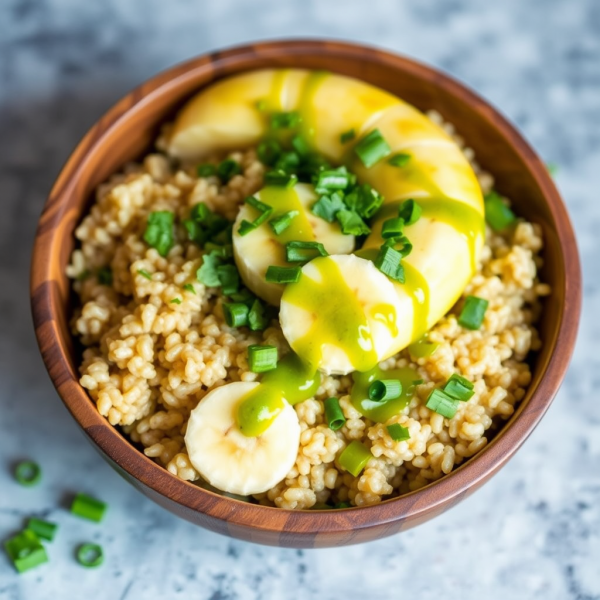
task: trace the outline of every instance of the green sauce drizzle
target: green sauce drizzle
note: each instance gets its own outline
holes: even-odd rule
[[[277,368],[264,374],[261,380],[262,385],[278,390],[290,404],[294,405],[310,398],[314,396],[318,389],[321,382],[321,377],[320,372],[312,368],[301,360],[296,354],[292,352],[287,355],[278,363]]]
[[[237,412],[237,423],[240,430],[243,434],[249,437],[255,437],[260,435],[268,429],[275,419],[285,407],[285,401],[280,392],[274,387],[259,385],[242,399]]]

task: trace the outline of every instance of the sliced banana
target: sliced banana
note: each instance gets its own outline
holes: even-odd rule
[[[366,371],[391,354],[390,349],[395,346],[400,326],[401,304],[392,282],[374,266],[372,261],[353,255],[335,255],[314,259],[303,267],[301,279],[296,283],[287,285],[282,297],[280,311],[280,321],[284,335],[293,349],[303,360],[327,374],[347,374],[355,370]]]
[[[342,234],[339,223],[330,223],[314,215],[310,209],[318,198],[311,184],[297,184],[293,188],[267,187],[258,192],[254,197],[274,208],[272,218],[290,211],[298,211],[288,228],[278,235],[267,221],[246,235],[241,235],[239,230],[243,221],[253,221],[258,215],[256,209],[245,203],[238,214],[233,230],[233,245],[235,261],[243,281],[253,293],[273,305],[279,304],[284,288],[282,284],[267,282],[265,278],[267,269],[270,265],[281,266],[290,266],[285,257],[285,243],[289,241],[316,241],[322,243],[329,254],[344,254],[352,252],[355,242],[354,236]]]
[[[261,384],[254,382],[233,382],[217,388],[206,395],[191,413],[185,437],[185,442],[192,465],[209,484],[222,491],[243,496],[265,492],[284,479],[295,463],[299,445],[300,427],[295,410],[286,402],[283,409],[264,433],[256,437],[248,437],[241,433],[236,423],[237,410],[242,401]]]

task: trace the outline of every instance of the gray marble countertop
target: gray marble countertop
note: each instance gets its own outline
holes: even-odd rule
[[[382,598],[521,600],[591,600],[600,598],[600,397],[596,395],[600,382],[600,318],[600,3],[596,0],[505,0],[501,3],[470,0],[368,1],[271,0],[202,2],[165,0],[1,0],[0,5],[0,435],[0,540],[20,528],[24,517],[37,512],[61,524],[59,538],[48,548],[52,563],[19,577],[0,552],[0,600],[205,598],[215,600]],[[166,513],[119,478],[85,440],[61,404],[45,372],[33,336],[28,303],[28,273],[32,238],[45,195],[66,157],[89,126],[126,91],[163,68],[210,49],[254,39],[293,36],[325,36],[363,41],[410,55],[446,70],[484,95],[518,125],[546,161],[559,164],[557,180],[576,226],[584,266],[585,304],[578,345],[566,382],[545,419],[514,459],[488,485],[443,516],[405,534],[360,546],[326,550],[298,551],[254,546],[209,533]],[[76,521],[60,505],[76,489],[98,493],[110,503],[110,513],[102,526]],[[12,481],[10,466],[26,455],[42,462],[44,483],[26,490]],[[73,547],[82,540],[98,540],[108,553],[105,564],[97,570],[82,570],[73,559]]]

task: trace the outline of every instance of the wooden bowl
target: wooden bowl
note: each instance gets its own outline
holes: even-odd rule
[[[340,42],[295,40],[253,44],[204,55],[165,71],[129,93],[96,123],[79,144],[54,184],[39,223],[32,262],[31,297],[36,336],[50,377],[69,411],[105,459],[136,488],[171,512],[218,533],[265,544],[294,547],[322,547],[363,542],[397,533],[438,515],[472,493],[502,467],[527,438],[547,410],[564,377],[576,337],[581,301],[581,273],[574,234],[565,207],[542,161],[518,133],[497,111],[468,89],[442,73],[411,60],[368,47]],[[497,188],[514,201],[517,213],[542,226],[545,240],[543,279],[552,286],[552,294],[546,301],[540,330],[543,346],[533,359],[533,378],[527,394],[508,423],[482,451],[451,474],[415,492],[369,507],[341,510],[291,511],[248,504],[211,493],[177,478],[145,456],[102,416],[78,382],[77,361],[68,324],[70,312],[70,287],[64,271],[74,244],[73,230],[87,209],[96,186],[131,160],[141,157],[153,143],[160,124],[171,117],[187,98],[214,81],[241,71],[266,67],[299,67],[327,70],[353,76],[384,88],[422,109],[435,109],[454,125],[476,153],[479,163],[496,177]]]

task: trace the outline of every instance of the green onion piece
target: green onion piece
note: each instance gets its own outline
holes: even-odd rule
[[[292,221],[295,217],[299,215],[299,211],[295,210],[292,210],[271,219],[269,223],[272,229],[275,233],[277,235],[281,234],[284,231],[290,226]]]
[[[399,217],[395,217],[397,218],[392,218],[385,221],[382,226],[381,234],[384,239],[401,237],[404,225],[404,220]]]
[[[353,235],[357,236],[369,234],[371,230],[369,227],[357,213],[351,210],[341,210],[336,213],[336,218],[340,224],[343,234],[348,235]]]
[[[223,183],[228,183],[234,176],[242,173],[242,168],[240,164],[236,161],[232,159],[225,159],[218,165],[216,169],[216,173]]]
[[[281,171],[285,172],[289,174],[293,173],[298,170],[300,163],[300,157],[297,152],[293,151],[285,152],[281,155],[277,161],[274,166],[274,171]]]
[[[140,269],[136,272],[145,278],[149,280],[152,280],[152,276],[147,270],[143,269]]]
[[[248,317],[249,309],[247,305],[243,303],[223,303],[222,306],[225,319],[228,326],[233,327],[240,327],[248,325]]]
[[[404,441],[410,439],[410,433],[408,428],[396,423],[387,426],[387,430],[392,440],[397,442]]]
[[[80,273],[76,276],[76,279],[79,281],[83,281],[89,278],[91,274],[90,270],[88,269],[86,269]]]
[[[512,210],[504,203],[501,196],[493,191],[484,196],[484,200],[485,218],[487,222],[494,231],[502,232],[516,222],[516,217]]]
[[[420,217],[422,213],[421,207],[412,199],[408,199],[402,203],[399,209],[399,216],[403,219],[406,226],[414,224]]]
[[[177,304],[179,304],[178,305],[182,303],[182,300],[178,298],[174,298],[170,300],[170,303]]]
[[[286,260],[289,262],[307,262],[318,256],[329,256],[322,243],[311,241],[312,242],[298,241],[291,241],[286,243],[285,249],[286,251]]]
[[[434,389],[430,394],[426,403],[426,407],[441,415],[446,418],[450,419],[454,417],[457,411],[458,403],[459,402],[449,396],[443,391],[439,389]]]
[[[468,401],[474,394],[474,383],[457,374],[453,374],[444,385],[443,390],[448,396],[460,401]]]
[[[356,187],[346,195],[344,200],[348,208],[353,210],[365,219],[369,219],[379,210],[383,203],[384,197],[376,191],[373,187],[368,184],[363,184],[362,186]]]
[[[4,542],[5,549],[14,566],[19,573],[24,572],[49,561],[44,548],[36,534],[31,529],[25,529],[18,534]]]
[[[53,541],[57,531],[58,525],[54,523],[32,517],[28,519],[27,525],[27,529],[33,531],[38,537],[49,541]]]
[[[359,141],[354,148],[354,151],[363,163],[365,167],[369,168],[390,154],[391,149],[377,128],[368,134]]]
[[[251,206],[257,210],[261,215],[252,223],[257,223],[257,225],[260,225],[270,217],[273,211],[272,207],[253,196],[250,196],[245,199],[245,203]],[[263,219],[258,222],[256,222],[260,219]]]
[[[214,256],[225,259],[229,258],[233,256],[233,249],[232,244],[216,244],[212,242],[207,242],[204,247],[204,251]]]
[[[486,311],[489,303],[487,300],[474,296],[467,296],[462,310],[459,316],[458,321],[459,324],[464,327],[471,330],[476,330],[480,328],[483,322]]]
[[[334,223],[337,213],[341,210],[346,210],[346,206],[343,199],[343,195],[339,191],[333,193],[329,196],[325,195],[321,196],[316,203],[313,204],[311,211],[316,215],[330,223]]]
[[[217,269],[220,263],[220,258],[212,253],[203,254],[203,263],[199,269],[198,269],[196,274],[198,281],[209,287],[219,287],[221,283]]]
[[[255,105],[258,110],[262,112],[266,111],[268,105],[266,100],[264,99],[260,99],[256,101]]]
[[[278,353],[276,346],[266,345],[250,345],[248,348],[248,360],[250,371],[257,373],[261,373],[275,369],[277,365]]]
[[[338,502],[340,503],[336,503],[334,506],[335,509],[341,509],[350,508],[353,506],[348,502]]]
[[[83,493],[78,493],[75,497],[71,505],[71,514],[93,521],[98,522],[102,520],[108,506],[103,502],[87,495]]]
[[[268,268],[266,272],[266,282],[286,284],[298,282],[301,276],[301,267],[283,267],[271,265]]]
[[[161,256],[165,257],[174,245],[174,235],[173,231],[174,213],[169,211],[157,211],[152,212],[148,215],[147,224],[143,238],[149,245],[157,250]]]
[[[97,272],[97,276],[98,282],[102,285],[110,286],[113,282],[113,275],[110,267],[100,267]]]
[[[239,290],[240,282],[239,272],[234,264],[226,264],[224,265],[219,265],[216,270],[219,281],[222,287],[223,294],[228,295],[235,293]]]
[[[216,166],[212,164],[206,163],[208,164],[204,164],[198,165],[196,170],[198,177],[205,178],[216,175],[217,171]]]
[[[419,379],[412,381],[412,385],[415,386],[420,385],[424,383],[424,380],[422,379]]]
[[[237,293],[230,294],[230,298],[235,302],[241,302],[245,304],[250,308],[255,300],[255,296],[246,288],[244,288]]]
[[[243,219],[240,224],[239,229],[238,227],[238,232],[240,236],[244,236],[253,231],[257,228],[255,224],[244,219]]]
[[[402,385],[399,379],[391,379],[389,380],[376,380],[371,383],[368,389],[369,398],[373,401],[378,402],[382,402],[394,399],[399,398],[402,393]]]
[[[393,280],[403,283],[405,282],[405,276],[404,269],[401,263],[402,254],[390,246],[383,244],[374,262],[375,266],[383,273]]]
[[[409,162],[411,158],[410,154],[400,152],[396,154],[389,158],[387,162],[391,165],[395,167],[404,167]]]
[[[76,555],[77,560],[82,566],[90,568],[100,566],[104,560],[104,555],[102,547],[100,545],[92,543],[86,543],[81,545],[77,548]]]
[[[340,135],[340,141],[343,145],[355,139],[356,135],[354,128],[344,132]]]
[[[186,283],[188,284],[184,284],[183,289],[191,293],[196,294],[196,292],[194,286],[190,283]]]
[[[411,356],[415,358],[425,358],[431,356],[436,352],[439,347],[439,343],[427,341],[426,339],[422,339],[408,346],[408,350]]]
[[[263,331],[269,324],[269,318],[264,305],[257,299],[255,299],[250,308],[248,315],[248,322],[249,328],[253,331]]]
[[[302,119],[300,113],[297,111],[292,111],[288,112],[277,112],[272,114],[270,120],[270,125],[272,129],[288,129],[296,127],[299,125]]]
[[[307,156],[310,152],[310,147],[308,143],[305,138],[300,135],[295,135],[291,141],[292,146],[297,153],[302,157]]]
[[[354,440],[343,450],[338,459],[341,467],[356,477],[358,476],[373,456],[369,449],[358,440]]]
[[[325,399],[324,403],[325,417],[329,428],[334,431],[338,430],[345,424],[346,420],[340,406],[338,398],[333,397]]]
[[[281,169],[267,172],[264,177],[264,181],[265,185],[277,187],[282,187],[288,189],[292,188],[297,183],[298,179],[296,175],[288,173]]]
[[[391,237],[386,240],[385,245],[391,247],[395,250],[404,258],[411,253],[413,248],[412,244],[405,235],[402,235],[398,237]]]
[[[257,156],[262,163],[268,166],[273,166],[277,161],[282,153],[282,149],[279,143],[274,140],[264,140],[257,145]]]
[[[40,482],[42,473],[41,468],[38,464],[32,461],[23,461],[16,465],[14,473],[15,478],[20,485],[25,486],[34,486]]]
[[[355,179],[352,175],[348,173],[345,167],[341,167],[337,169],[324,170],[319,173],[315,186],[315,191],[319,194],[326,194],[338,190],[345,190]]]

